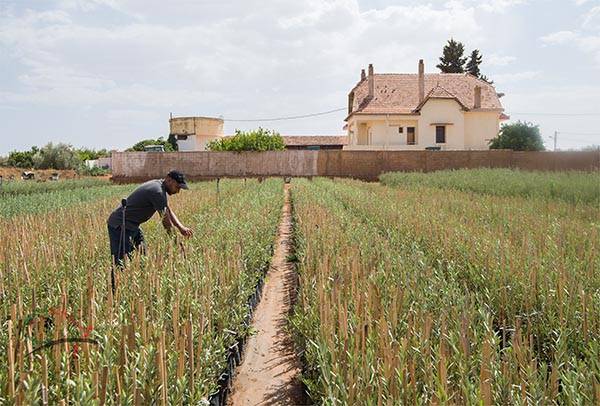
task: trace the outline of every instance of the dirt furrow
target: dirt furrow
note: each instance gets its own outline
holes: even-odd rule
[[[255,311],[252,326],[254,332],[248,340],[241,365],[237,368],[228,402],[229,406],[264,405],[287,405],[291,406],[306,405],[307,401],[300,378],[301,364],[295,352],[294,344],[287,330],[287,318],[294,302],[297,279],[295,267],[287,260],[292,251],[292,219],[289,184],[286,184],[284,205],[275,243],[275,249],[270,268],[267,274],[261,300]]]

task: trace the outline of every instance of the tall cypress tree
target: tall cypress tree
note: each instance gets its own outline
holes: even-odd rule
[[[440,69],[442,73],[464,73],[464,66],[467,59],[464,55],[464,46],[462,43],[450,39],[447,44],[443,49],[443,54],[440,58],[440,63],[436,67]]]
[[[479,66],[482,62],[482,55],[478,52],[480,51],[476,49],[472,51],[472,52],[466,65],[466,72],[478,78],[482,77],[481,76]]]

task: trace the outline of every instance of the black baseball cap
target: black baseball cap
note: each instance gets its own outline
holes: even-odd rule
[[[188,187],[186,183],[185,182],[185,175],[181,172],[176,170],[172,170],[166,175],[168,176],[175,180],[182,189],[188,189]]]

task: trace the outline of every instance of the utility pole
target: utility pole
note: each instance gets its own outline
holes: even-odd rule
[[[557,144],[557,137],[558,131],[555,131],[553,137],[551,136],[548,138],[553,138],[553,139],[554,143],[554,152],[556,152]]]

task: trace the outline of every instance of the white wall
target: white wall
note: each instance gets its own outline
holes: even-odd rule
[[[196,146],[196,136],[194,135],[188,135],[186,140],[178,140],[177,142],[179,151],[194,151]]]
[[[453,99],[429,99],[421,109],[421,116],[419,120],[419,136],[420,134],[419,145],[423,148],[428,147],[439,146],[447,150],[459,150],[464,149],[464,115],[458,102]],[[452,125],[446,125],[446,144],[436,144],[436,127],[435,123],[447,123]]]
[[[499,112],[480,112],[476,113],[472,112],[467,112],[465,115],[465,149],[475,149],[479,150],[484,149],[489,149],[489,140],[497,137],[499,130]]]
[[[99,159],[93,160],[86,160],[85,163],[86,166],[91,169],[97,167],[104,169],[111,169],[112,165],[112,161],[111,157],[100,157]]]

